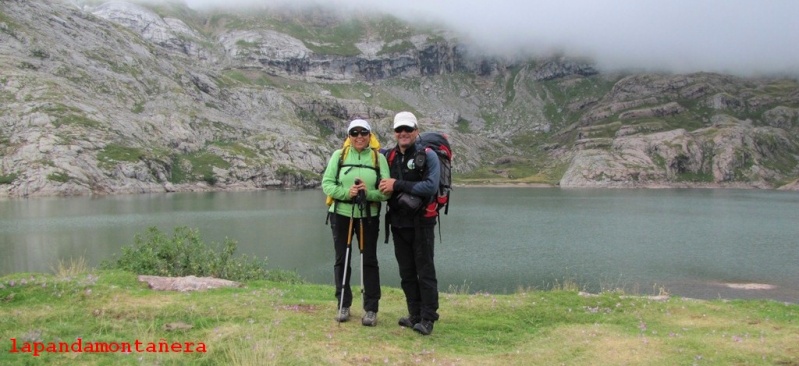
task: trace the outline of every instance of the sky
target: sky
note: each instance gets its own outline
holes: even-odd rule
[[[184,0],[188,6],[198,9],[211,5],[239,7],[251,4],[272,4],[313,2],[331,4],[345,12],[368,8],[389,13],[408,21],[442,22],[460,34],[462,39],[475,41],[482,48],[498,55],[529,54],[545,56],[555,53],[575,57],[586,57],[594,61],[599,68],[607,71],[627,69],[684,73],[705,71],[750,76],[785,74],[799,77],[799,1],[793,0],[496,0],[487,1],[465,0],[198,0]]]

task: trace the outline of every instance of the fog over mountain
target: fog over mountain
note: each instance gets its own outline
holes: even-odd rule
[[[651,71],[691,72],[706,71],[752,76],[760,74],[780,74],[799,75],[799,48],[794,46],[799,38],[799,27],[794,26],[799,12],[799,2],[788,0],[749,1],[745,0],[617,0],[600,1],[586,0],[567,0],[556,2],[533,0],[499,0],[489,1],[467,0],[416,0],[375,2],[367,0],[334,0],[320,1],[302,0],[280,1],[244,0],[185,0],[190,7],[197,9],[213,6],[235,7],[292,4],[322,4],[331,5],[345,12],[367,9],[388,12],[406,20],[432,21],[443,22],[477,43],[487,51],[507,55],[523,52],[542,56],[557,52],[570,56],[590,57],[604,70],[628,68]]]

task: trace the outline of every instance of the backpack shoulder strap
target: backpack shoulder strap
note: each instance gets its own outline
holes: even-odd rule
[[[340,182],[339,179],[340,172],[343,164],[344,158],[348,151],[349,146],[345,144],[341,149],[336,152],[339,153],[339,157],[335,177],[335,183],[337,186]],[[332,196],[327,196],[326,201],[328,206],[333,205],[333,212],[335,212],[335,206],[337,202]],[[329,211],[326,217],[325,224],[326,226],[329,222],[331,214]]]
[[[344,146],[341,150],[339,157],[337,169],[335,180],[336,185],[338,185],[339,181],[339,177],[340,171],[344,163],[345,158],[349,151],[349,146]]]
[[[379,153],[379,149],[377,148],[371,148],[372,152],[373,164],[376,172],[375,187],[376,189],[378,186],[381,178],[380,163],[378,155]]]
[[[387,162],[390,168],[396,155],[396,151],[397,151],[396,147],[386,151]]]

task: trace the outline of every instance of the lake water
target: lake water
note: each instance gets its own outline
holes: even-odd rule
[[[766,298],[799,303],[799,192],[701,189],[693,190],[564,189],[554,188],[455,188],[449,214],[441,218],[441,234],[436,240],[436,257],[440,291],[507,293],[523,288],[546,289],[569,282],[591,292],[620,288],[630,293],[657,294],[661,288],[674,295],[699,298]],[[332,242],[329,227],[325,226],[324,197],[320,190],[157,194],[94,197],[16,199],[0,201],[0,275],[16,272],[51,272],[61,258],[84,257],[93,267],[119,253],[122,246],[133,244],[134,234],[142,234],[153,225],[170,234],[175,226],[198,228],[204,242],[222,242],[226,237],[239,242],[239,252],[268,258],[269,267],[295,270],[309,282],[332,284]],[[383,286],[400,286],[391,244],[384,244],[382,230],[378,248]],[[742,289],[735,286],[754,283],[771,285],[771,289]],[[354,280],[357,285],[359,264],[356,251],[354,258]]]

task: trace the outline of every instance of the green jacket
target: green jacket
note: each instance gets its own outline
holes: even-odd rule
[[[367,216],[366,206],[362,214],[356,204],[353,216],[353,208],[354,202],[349,196],[349,190],[357,177],[363,180],[367,188],[366,198],[370,205],[369,212],[372,217],[379,215],[379,202],[388,200],[389,196],[381,193],[377,188],[377,182],[381,179],[391,178],[387,162],[384,155],[378,152],[373,153],[372,149],[366,148],[359,152],[354,147],[349,147],[349,150],[341,167],[339,169],[339,163],[343,149],[336,150],[332,155],[328,163],[322,179],[322,188],[324,193],[336,200],[329,208],[329,212],[333,212],[347,217],[352,216],[358,218]],[[373,159],[376,153],[380,176],[378,178]],[[338,173],[338,185],[336,178]]]

